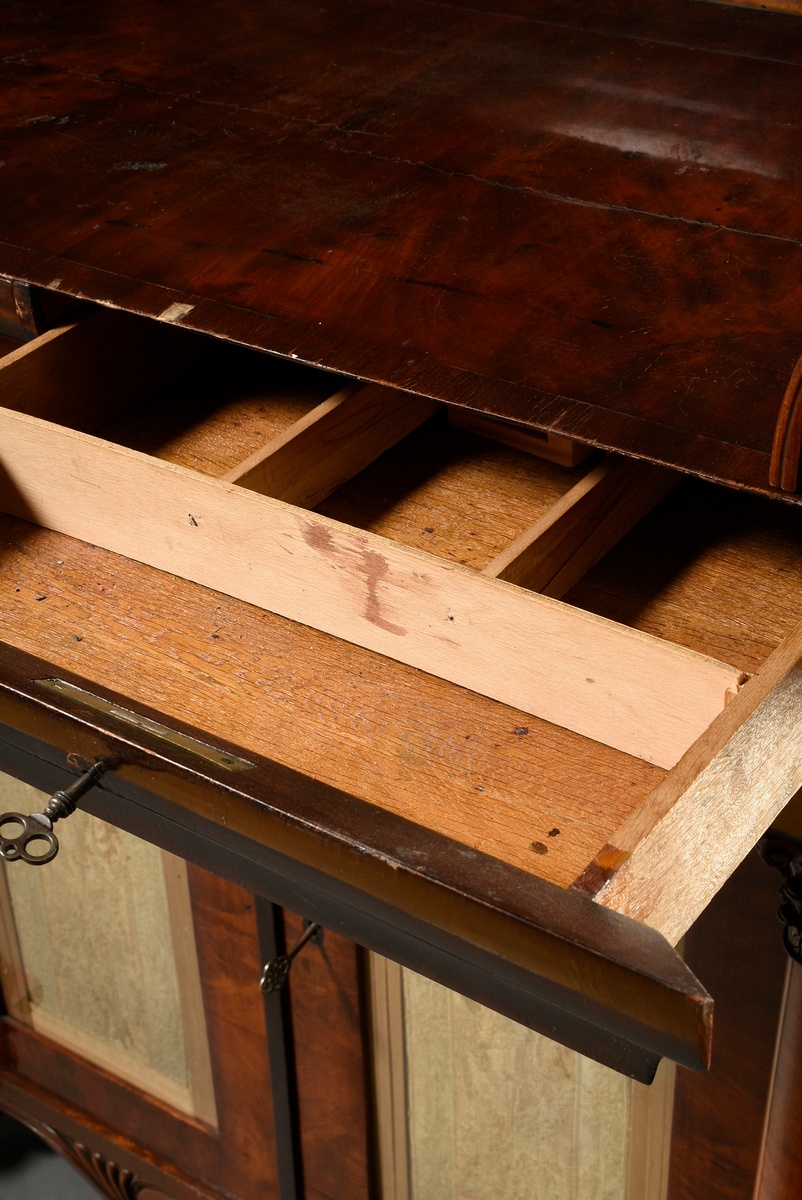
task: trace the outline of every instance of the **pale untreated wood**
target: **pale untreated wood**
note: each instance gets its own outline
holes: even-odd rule
[[[215,1128],[218,1123],[208,1035],[186,861],[165,851],[161,851],[161,863],[165,890],[173,956],[178,984],[178,997],[181,1015],[181,1025],[186,1053],[188,1084],[194,1117]]]
[[[802,783],[802,727],[798,718],[802,701],[802,626],[798,626],[648,798],[611,840],[607,861],[624,861],[596,895],[599,902],[651,925],[675,944]]]
[[[164,1102],[178,1111],[190,1116],[195,1116],[193,1100],[188,1087],[176,1082],[124,1050],[74,1025],[47,1009],[33,1004],[31,1024],[37,1033],[140,1090]]]
[[[25,1022],[30,1023],[31,1018],[29,993],[18,940],[14,931],[13,909],[6,875],[7,865],[3,864],[0,874],[0,990],[6,1011],[11,1015]],[[5,777],[0,776],[0,796],[4,800],[6,792],[2,785]]]
[[[426,1200],[431,1195],[479,1199],[503,1195],[554,1200],[666,1200],[675,1067],[663,1062],[652,1087],[630,1082],[535,1033],[528,1032],[396,964],[371,955],[373,1077],[376,1094],[381,1194],[384,1200]],[[526,1080],[536,1080],[536,1092],[531,1092]]]
[[[77,323],[51,330],[0,359],[0,403],[7,408],[67,424],[74,428],[88,430],[119,412],[142,395],[200,362],[212,344],[208,339],[119,313],[100,311]]]
[[[271,442],[332,394],[343,382],[334,376],[253,351],[215,343],[213,353],[195,370],[142,397],[119,416],[91,432],[108,440],[200,472],[219,478],[248,457],[254,448]]]
[[[376,385],[361,386],[348,385],[327,399],[283,433],[228,472],[223,478],[259,493],[305,508],[313,508],[343,483],[372,462],[385,450],[399,441],[436,411],[434,402]]]
[[[561,597],[632,528],[634,524],[674,487],[679,477],[674,473],[634,460],[609,458],[593,469],[551,509],[485,568],[484,574],[523,586],[556,598]]]
[[[35,1030],[183,1111],[198,1116],[188,1066],[186,1031],[182,1022],[181,989],[199,981],[183,979],[173,954],[168,896],[163,876],[161,851],[78,810],[59,833],[62,851],[46,870],[25,870],[21,863],[8,879],[14,925],[8,935],[16,937],[30,997],[30,1022]],[[16,811],[40,811],[46,797],[24,783],[4,778],[6,800],[13,791]],[[207,1082],[202,1117],[209,1119]],[[188,907],[188,893],[185,888],[181,906]],[[196,1042],[196,1057],[204,1047]]]
[[[799,620],[799,597],[802,592],[802,511],[686,478],[565,596],[566,601],[721,660],[739,664],[749,673],[757,670]]]
[[[402,970],[410,1161],[410,1200],[427,1200],[431,1196],[482,1200],[626,1200],[631,1081],[411,971]],[[637,1200],[659,1200],[643,1190]]]
[[[381,1200],[410,1200],[408,1117],[405,1058],[402,971],[401,965],[372,953],[369,957],[369,975],[371,1014],[371,1057],[375,1110],[376,1149]]]
[[[664,774],[659,768],[391,660],[171,575],[53,532],[0,515],[0,640],[49,660],[55,673],[63,670],[126,696],[132,709],[144,705],[204,731],[207,739],[248,749],[553,882],[567,887]]]
[[[4,510],[206,585],[422,669],[661,766],[671,767],[720,710],[727,690],[741,675],[737,670],[507,584],[276,501],[20,413],[0,412],[4,475],[0,495]],[[36,470],[43,459],[68,465],[57,477]]]
[[[653,1083],[646,1085],[632,1081],[626,1200],[666,1200],[668,1189],[676,1073],[676,1064],[664,1058],[659,1067]]]
[[[442,411],[346,484],[319,506],[319,511],[346,524],[369,531],[480,571],[569,490],[582,474],[579,469],[573,471],[452,426]]]
[[[449,420],[453,425],[566,467],[574,467],[585,461],[595,452],[595,448],[566,437],[519,426],[462,408],[449,408]]]

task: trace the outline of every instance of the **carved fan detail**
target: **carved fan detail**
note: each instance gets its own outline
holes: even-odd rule
[[[51,1128],[44,1123],[27,1119],[26,1122],[48,1146],[68,1161],[94,1186],[110,1200],[172,1200],[167,1194],[150,1185],[134,1172],[117,1164],[79,1141],[75,1141]]]

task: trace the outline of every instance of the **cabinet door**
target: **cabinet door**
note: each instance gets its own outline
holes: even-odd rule
[[[366,1187],[360,1031],[356,949],[327,933],[298,960],[291,989],[262,998],[259,983],[263,958],[285,948],[284,914],[243,889],[79,810],[61,830],[61,852],[42,868],[7,862],[2,879],[2,971],[6,1014],[2,1020],[1,1106],[31,1125],[109,1195],[163,1195],[167,1198],[233,1196],[243,1200],[304,1195],[304,1150],[308,1147],[307,1196],[336,1195],[338,1169],[355,1197]],[[0,777],[5,809],[36,811],[47,798],[8,775]],[[296,1073],[293,1026],[303,1044]],[[301,1132],[300,1112],[310,1128]],[[286,936],[295,937],[298,919]]]
[[[690,962],[714,984],[718,1010],[716,1043],[711,1071],[703,1076],[663,1063],[649,1089],[375,955],[371,962],[379,1157],[384,1200],[514,1200],[694,1200],[709,1195],[721,1200],[784,1200],[798,1197],[799,1090],[799,966],[785,955],[777,913],[781,877],[754,852],[745,860],[689,932],[683,949]]]

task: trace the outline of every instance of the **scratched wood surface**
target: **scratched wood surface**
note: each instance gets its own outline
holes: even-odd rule
[[[423,0],[355,0],[339,6],[219,0],[198,7],[123,0],[105,15],[86,0],[66,6],[49,1],[35,7],[4,4],[0,110],[4,156],[0,272],[157,316],[315,364],[391,384],[758,489],[767,489],[773,434],[784,393],[802,351],[802,253],[795,210],[802,30],[794,15],[674,0],[644,6],[635,0],[479,0],[442,9]]]
[[[420,669],[661,766],[671,768],[722,709],[725,696],[741,676],[740,668],[722,663],[452,563],[241,488],[21,413],[0,410],[3,446],[0,503],[5,511],[213,588]],[[58,476],[40,470],[43,461],[69,464]],[[524,645],[537,649],[523,657]]]

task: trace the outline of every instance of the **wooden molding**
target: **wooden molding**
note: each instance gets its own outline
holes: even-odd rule
[[[503,420],[467,409],[451,406],[447,409],[450,424],[551,462],[570,468],[579,465],[595,453],[595,447],[570,438]]]
[[[33,1117],[25,1117],[25,1123],[51,1149],[67,1161],[108,1200],[172,1200],[165,1192],[149,1184],[133,1171],[119,1165],[99,1152],[93,1150],[82,1141],[73,1139],[55,1130],[44,1122]]]
[[[772,487],[791,492],[797,491],[800,456],[802,449],[802,358],[797,363],[788,384],[779,410],[773,442],[770,466],[770,483]]]
[[[374,1094],[376,1147],[382,1200],[410,1200],[408,1125],[403,1004],[402,969],[400,965],[377,954],[370,954],[369,959],[369,987],[371,1011],[371,1059]]]

